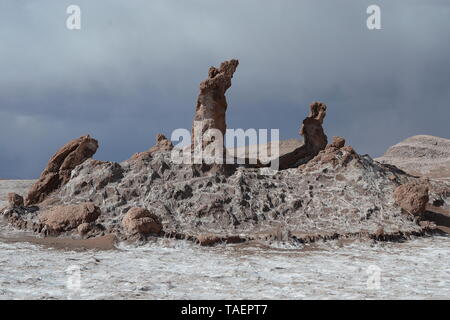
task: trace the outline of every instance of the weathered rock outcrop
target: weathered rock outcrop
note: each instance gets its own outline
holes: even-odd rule
[[[190,166],[172,163],[170,151],[157,153],[146,161],[129,160],[118,164],[98,164],[93,160],[88,160],[74,170],[70,180],[53,198],[65,205],[76,204],[82,199],[90,199],[101,209],[102,214],[96,222],[123,239],[127,239],[130,234],[149,231],[143,218],[149,218],[149,226],[152,218],[136,214],[133,219],[125,218],[132,208],[145,208],[158,217],[165,235],[197,241],[203,245],[209,245],[217,243],[250,240],[303,242],[321,238],[332,239],[337,237],[358,236],[395,238],[411,234],[420,234],[426,230],[407,215],[403,214],[400,207],[394,202],[394,190],[400,184],[406,183],[410,177],[392,169],[379,164],[366,156],[360,156],[349,145],[340,148],[330,145],[310,161],[299,168],[280,171],[273,175],[265,176],[257,169],[241,167],[229,176],[220,173],[204,176],[194,176]],[[120,171],[121,175],[115,175],[114,171]]]
[[[327,137],[324,132],[322,125],[325,117],[327,108],[325,104],[320,102],[315,102],[310,105],[310,112],[307,118],[303,121],[300,133],[304,138],[304,144],[300,147],[291,152],[284,155],[279,158],[279,168],[282,169],[294,168],[309,161],[327,146]]]
[[[345,146],[339,141],[338,145],[343,147],[336,147],[335,143],[328,145],[325,149],[320,151],[317,156],[312,159],[308,162],[304,164],[299,167],[301,169],[306,169],[311,168],[315,170],[318,166],[319,167],[330,164],[334,167],[345,167],[354,160],[356,160],[355,165],[359,166],[362,160],[361,156],[350,146]]]
[[[70,178],[72,170],[78,165],[82,163],[87,159],[92,157],[98,149],[98,141],[87,135],[71,141],[57,151],[53,157],[49,161],[47,166],[41,175],[39,179],[30,190],[26,199],[26,205],[31,205],[36,204],[44,200],[48,195],[57,190],[67,183]]]
[[[346,142],[344,138],[340,137],[334,136],[332,141],[331,146],[337,148],[341,148],[345,146],[345,142]]]
[[[59,232],[68,231],[76,228],[82,224],[88,224],[94,222],[101,215],[100,209],[92,203],[84,203],[76,205],[64,205],[56,206],[39,214],[39,221],[51,230]]]
[[[131,235],[138,234],[148,235],[149,234],[159,234],[162,230],[162,226],[160,222],[158,217],[150,212],[146,209],[142,208],[131,208],[126,214],[122,220],[122,224],[124,229],[126,233]]]
[[[380,162],[386,164],[394,165],[412,175],[448,180],[450,179],[450,140],[444,138],[427,135],[418,135],[409,138],[389,148],[382,157],[374,159]]]
[[[211,142],[206,139],[204,140],[200,140],[208,129],[216,129],[220,131],[223,137],[226,131],[226,118],[227,102],[225,94],[227,90],[231,87],[231,81],[239,63],[238,60],[230,60],[222,63],[219,68],[210,67],[208,75],[208,78],[201,82],[200,87],[200,92],[198,98],[192,131],[192,143],[195,145],[196,137],[203,147]]]
[[[171,151],[174,147],[171,141],[166,138],[163,134],[157,134],[156,139],[156,145],[152,147],[148,150],[147,151],[134,154],[131,159],[135,160],[140,159],[142,159],[150,157],[155,153],[160,152]]]
[[[24,205],[24,201],[23,197],[15,193],[8,193],[7,197],[8,205],[9,208],[14,208],[19,207]]]
[[[73,169],[71,179],[54,193],[42,204],[42,208],[17,208],[4,211],[4,215],[12,224],[21,228],[29,228],[45,234],[51,234],[51,230],[68,230],[84,237],[113,233],[119,239],[145,239],[148,233],[195,241],[203,245],[213,245],[217,243],[232,243],[250,240],[269,242],[275,241],[303,242],[344,237],[364,237],[376,239],[393,239],[422,234],[430,230],[430,225],[418,224],[414,217],[403,213],[401,206],[395,202],[394,191],[397,187],[417,180],[394,167],[382,165],[369,157],[360,155],[340,138],[334,138],[332,142],[311,159],[297,168],[283,170],[271,175],[263,175],[259,169],[242,166],[229,175],[220,171],[207,175],[196,175],[191,166],[172,162],[170,150],[153,153],[151,157],[138,161],[130,159],[121,163],[105,162],[89,159]],[[79,215],[59,216],[56,212],[48,217],[44,205],[68,207],[77,205],[90,200],[103,213],[94,222],[81,218],[75,218],[75,222],[68,220]],[[440,208],[445,209],[449,202],[448,186],[443,182],[431,181],[430,193],[431,202],[441,203]],[[91,231],[95,227],[102,231]],[[323,119],[323,113],[316,120]]]
[[[418,215],[424,213],[426,209],[427,204],[429,200],[429,188],[426,183],[410,182],[411,183],[404,184],[396,188],[394,195],[396,203],[404,210],[408,213],[414,215]]]
[[[28,205],[39,202],[39,206],[17,206],[3,210],[2,214],[12,225],[48,235],[54,232],[87,237],[113,233],[119,239],[149,239],[145,235],[152,234],[194,241],[202,245],[248,241],[279,241],[301,243],[324,239],[359,237],[384,240],[403,239],[411,235],[422,235],[433,230],[432,217],[417,217],[403,213],[421,214],[429,200],[443,212],[450,206],[449,184],[444,181],[429,181],[429,188],[417,184],[420,180],[392,166],[382,164],[365,155],[360,155],[341,138],[336,136],[329,145],[322,126],[326,111],[325,103],[316,102],[310,105],[310,113],[303,123],[300,133],[304,138],[304,145],[295,146],[278,159],[281,170],[276,172],[249,165],[189,164],[172,161],[172,143],[162,135],[158,135],[156,146],[121,163],[107,162],[90,159],[99,144],[88,136],[73,141],[60,150],[50,161],[47,168],[28,196]],[[227,106],[225,95],[238,64],[237,60],[225,61],[218,69],[211,67],[208,78],[201,83],[195,119],[201,122],[201,133],[209,129],[216,129],[223,135],[226,129],[225,114]]]

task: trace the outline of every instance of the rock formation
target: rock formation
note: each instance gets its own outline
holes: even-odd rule
[[[346,142],[344,138],[340,137],[333,136],[333,142],[332,140],[331,146],[337,148],[341,148],[345,146],[345,142]]]
[[[156,146],[153,147],[148,150],[151,153],[166,151],[170,151],[173,149],[173,145],[171,141],[166,138],[163,134],[158,134],[156,137],[156,142],[157,142]]]
[[[140,159],[151,157],[154,153],[167,151],[171,151],[174,147],[171,141],[166,138],[163,134],[157,134],[156,139],[156,145],[152,147],[148,150],[147,151],[134,154],[131,159],[135,160]]]
[[[150,234],[159,234],[162,230],[162,226],[157,216],[151,213],[147,209],[139,208],[131,208],[126,214],[122,220],[122,224],[127,234],[141,234],[145,235]]]
[[[23,197],[15,193],[8,193],[7,197],[8,203],[9,208],[14,208],[19,207],[24,205],[24,201]]]
[[[389,148],[383,156],[374,160],[387,164],[394,165],[408,173],[413,175],[441,179],[450,179],[450,140],[443,138],[426,135],[417,135],[409,138]]]
[[[225,94],[227,90],[231,87],[231,81],[239,63],[238,60],[230,60],[222,63],[219,68],[210,67],[208,74],[208,78],[201,82],[200,87],[192,131],[192,143],[195,144],[196,138],[198,138],[202,146],[202,147],[211,142],[200,140],[208,129],[216,129],[220,131],[223,137],[226,131],[226,118],[227,102]]]
[[[119,239],[145,239],[138,236],[147,233],[183,239],[189,239],[204,245],[212,245],[218,243],[232,243],[252,240],[268,242],[276,241],[303,242],[344,237],[364,237],[378,239],[393,239],[422,234],[431,230],[430,226],[421,225],[402,212],[401,207],[394,200],[394,190],[401,184],[405,184],[416,179],[399,171],[375,162],[369,157],[359,155],[351,146],[342,146],[342,141],[329,145],[312,159],[298,168],[280,171],[273,175],[263,176],[258,169],[240,167],[230,176],[220,172],[200,177],[194,175],[189,165],[171,163],[171,151],[162,151],[144,161],[128,160],[122,163],[100,162],[90,158],[74,169],[70,181],[51,196],[52,205],[71,206],[90,199],[103,212],[95,222],[97,229],[89,232],[87,236],[114,234]],[[47,231],[32,223],[42,214],[18,208],[4,211],[4,217],[22,227],[30,225],[33,229]],[[430,199],[441,199],[444,208],[449,201],[446,193],[438,192],[440,185],[434,182],[430,186]],[[82,220],[68,224],[76,234],[84,235],[89,228]],[[56,222],[51,224],[52,229],[61,224],[58,230],[67,230],[66,223]]]
[[[284,155],[279,158],[279,168],[282,169],[294,168],[309,161],[327,146],[327,137],[324,132],[322,125],[325,117],[327,108],[325,104],[320,102],[315,102],[310,105],[310,112],[307,118],[303,121],[300,133],[304,138],[304,144],[300,147],[291,152]]]
[[[41,213],[39,217],[40,222],[48,227],[48,229],[58,232],[69,231],[76,228],[82,224],[88,224],[95,221],[100,215],[100,209],[92,203],[83,203],[76,205],[62,205],[54,207]]]
[[[69,181],[72,171],[75,167],[94,155],[98,147],[98,142],[87,135],[71,141],[61,148],[56,153],[49,161],[47,166],[41,175],[39,179],[30,190],[26,199],[26,205],[31,205],[36,204],[42,201],[50,194],[58,189]]]
[[[397,187],[394,193],[394,197],[397,204],[408,213],[414,215],[418,215],[424,213],[426,209],[427,204],[429,200],[429,194],[428,196],[429,188],[426,183],[412,182]]]
[[[335,140],[332,144],[328,145],[325,149],[320,151],[317,156],[308,162],[304,164],[299,167],[301,169],[315,168],[330,164],[333,168],[338,166],[345,167],[354,160],[357,160],[357,163],[361,163],[361,158],[350,145],[345,147],[342,140]]]
[[[341,138],[336,136],[329,145],[322,126],[326,111],[325,103],[316,102],[310,105],[310,113],[304,121],[300,132],[304,139],[304,144],[278,158],[282,170],[268,175],[263,174],[264,170],[245,165],[227,166],[233,170],[226,171],[227,165],[208,166],[202,164],[197,167],[172,161],[172,144],[162,135],[158,135],[156,146],[121,163],[99,161],[90,159],[99,144],[88,136],[70,142],[51,159],[46,170],[30,192],[26,206],[17,206],[21,201],[13,196],[14,207],[2,210],[2,214],[12,225],[46,235],[56,232],[84,237],[115,235],[119,240],[134,239],[147,240],[155,235],[194,241],[202,245],[213,245],[219,243],[235,243],[244,241],[305,243],[321,239],[358,238],[385,240],[405,239],[412,235],[423,235],[435,231],[435,226],[421,218],[434,219],[432,215],[422,214],[430,203],[444,213],[450,208],[450,182],[429,179],[425,187],[420,180],[391,165],[385,165],[365,156],[360,155]],[[202,131],[213,127],[223,134],[226,128],[225,117],[226,105],[225,92],[229,87],[238,63],[236,59],[223,63],[219,69],[211,68],[208,79],[201,83],[196,118],[203,122]],[[28,205],[39,202],[39,206]]]

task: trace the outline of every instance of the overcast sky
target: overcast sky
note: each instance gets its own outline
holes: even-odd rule
[[[320,1],[278,0],[69,0],[5,0],[0,3],[0,178],[36,178],[54,152],[68,141],[88,133],[99,140],[100,146],[95,158],[102,160],[121,161],[152,146],[157,132],[169,135],[176,128],[190,128],[195,108],[199,82],[206,77],[208,68],[230,58],[239,58],[240,64],[228,94],[227,124],[229,128],[279,128],[282,139],[298,137],[298,129],[312,101],[319,100],[329,105],[325,125],[327,136],[342,135],[358,152],[379,156],[390,146],[412,135],[427,134],[450,138],[450,2],[446,0],[401,0],[393,1],[371,0]],[[71,3],[81,6],[81,31],[71,31],[66,28],[66,9]],[[371,3],[381,6],[382,30],[368,30],[366,9]]]

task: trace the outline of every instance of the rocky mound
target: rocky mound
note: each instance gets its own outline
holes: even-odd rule
[[[96,153],[98,146],[98,142],[87,135],[71,141],[57,151],[53,157],[49,161],[47,166],[41,175],[39,179],[30,190],[26,199],[26,205],[32,205],[41,202],[50,194],[62,186],[69,181],[72,170],[77,166]]]
[[[162,236],[194,240],[203,245],[210,245],[220,242],[234,243],[244,241],[276,241],[303,242],[344,237],[357,237],[386,240],[406,238],[410,235],[423,235],[436,229],[435,224],[425,219],[428,205],[436,205],[444,209],[449,207],[450,185],[444,181],[422,180],[409,175],[393,166],[380,164],[367,156],[361,156],[340,137],[335,137],[329,145],[322,126],[327,106],[314,101],[300,131],[306,142],[278,158],[282,170],[271,172],[257,166],[232,164],[185,164],[172,161],[173,145],[162,135],[158,135],[157,144],[146,152],[140,153],[121,163],[99,161],[90,158],[98,145],[89,137],[83,137],[63,147],[52,159],[38,182],[32,189],[25,205],[19,196],[11,194],[8,207],[1,211],[3,216],[16,227],[30,229],[45,235],[57,235],[86,238],[108,235],[114,235],[121,240],[144,240]],[[218,68],[210,69],[209,78],[202,83],[195,118],[202,123],[202,128],[214,128],[221,132],[226,128],[224,112],[226,108],[225,91],[229,88],[237,63],[232,60]],[[57,184],[49,183],[46,177],[58,175]]]
[[[401,205],[395,202],[394,190],[400,185],[416,179],[357,154],[351,147],[337,147],[330,145],[312,160],[298,168],[280,171],[274,175],[262,175],[259,169],[238,168],[232,176],[217,174],[197,177],[190,166],[172,164],[169,152],[159,152],[148,158],[131,159],[121,163],[104,162],[88,159],[72,171],[72,178],[56,193],[36,207],[17,207],[4,211],[10,222],[18,226],[32,229],[43,234],[77,234],[86,237],[109,234],[114,234],[121,239],[143,239],[155,229],[148,228],[149,232],[130,234],[126,221],[130,211],[145,208],[152,221],[161,221],[162,235],[180,238],[197,239],[206,245],[221,241],[232,242],[250,240],[312,241],[316,239],[358,236],[381,239],[395,238],[429,231],[430,225],[420,225],[417,218],[404,212]],[[419,182],[428,184],[433,198],[446,202],[449,194],[439,190],[440,185],[434,182]],[[72,211],[73,221],[67,218]],[[59,211],[61,218],[55,217]]]
[[[450,179],[450,140],[442,138],[426,135],[418,135],[409,138],[389,148],[384,155],[376,160],[385,163],[393,165],[413,175],[425,176],[433,178]]]

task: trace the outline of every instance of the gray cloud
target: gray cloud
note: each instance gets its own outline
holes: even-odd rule
[[[2,70],[0,77],[0,178],[23,178],[36,177],[54,151],[70,139],[89,132],[102,144],[95,157],[106,160],[124,160],[133,153],[147,149],[158,132],[169,134],[175,128],[190,128],[199,82],[205,78],[208,67],[230,58],[239,58],[241,62],[228,95],[229,100],[228,125],[234,128],[280,128],[282,138],[297,137],[298,128],[312,100],[321,100],[329,105],[329,114],[326,120],[327,135],[342,135],[360,152],[378,156],[389,146],[413,134],[431,134],[450,138],[448,122],[450,118],[450,45],[447,40],[450,26],[448,1],[358,1],[354,0],[340,1],[177,0],[127,1],[110,0],[32,1],[3,1],[0,5],[0,26]],[[366,27],[366,7],[374,2],[382,7],[382,31],[369,31]],[[82,31],[70,31],[65,28],[66,9],[69,4],[78,4],[82,10]]]

